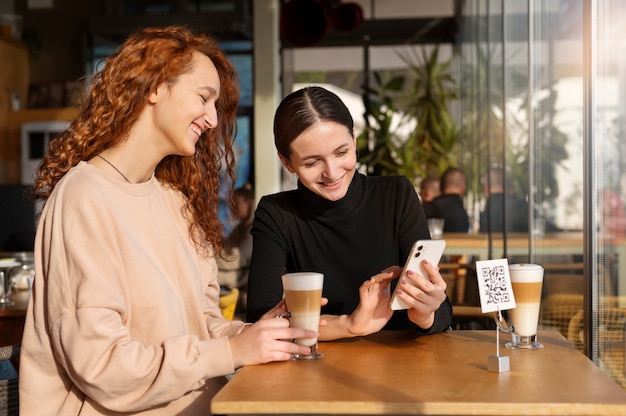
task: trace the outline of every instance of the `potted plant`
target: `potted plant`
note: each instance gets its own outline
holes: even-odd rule
[[[363,97],[365,109],[365,130],[358,136],[359,164],[369,175],[405,175],[418,187],[422,178],[429,176],[438,176],[449,166],[456,166],[458,162],[458,145],[459,133],[450,111],[450,103],[458,97],[456,83],[450,71],[452,59],[443,62],[439,61],[439,48],[435,47],[429,54],[424,48],[420,54],[406,55],[400,57],[407,63],[411,79],[399,74],[386,80],[380,72],[373,72],[374,87],[365,86]],[[408,80],[411,84],[405,89]]]

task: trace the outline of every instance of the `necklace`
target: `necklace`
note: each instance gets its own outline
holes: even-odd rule
[[[132,183],[119,169],[106,159],[104,157],[99,154],[95,155],[97,156],[107,163],[109,165],[123,177],[127,182],[132,184]]]

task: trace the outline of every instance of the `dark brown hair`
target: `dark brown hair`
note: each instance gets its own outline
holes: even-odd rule
[[[276,150],[285,158],[289,160],[291,153],[290,144],[307,129],[317,122],[324,121],[332,121],[345,126],[352,136],[354,124],[352,117],[348,109],[341,99],[334,93],[318,86],[309,86],[296,91],[285,97],[277,109],[274,120],[274,133]]]
[[[183,26],[172,26],[161,28],[146,28],[130,36],[118,50],[108,58],[102,70],[94,75],[89,91],[77,117],[68,129],[51,141],[49,151],[37,170],[34,191],[38,197],[47,198],[61,178],[73,167],[81,161],[90,159],[97,154],[126,140],[132,125],[136,122],[148,101],[150,93],[163,83],[173,84],[181,74],[187,73],[192,69],[194,53],[199,52],[210,58],[217,70],[220,81],[220,96],[216,103],[218,114],[218,128],[206,131],[196,145],[196,153],[192,156],[179,156],[171,155],[163,159],[156,168],[155,175],[161,182],[181,191],[186,197],[186,207],[184,214],[189,222],[189,229],[195,243],[203,247],[208,243],[219,253],[223,244],[222,225],[218,217],[218,193],[220,172],[224,170],[233,184],[234,170],[233,138],[236,133],[236,115],[239,98],[239,89],[236,71],[215,39],[209,35],[195,33]]]

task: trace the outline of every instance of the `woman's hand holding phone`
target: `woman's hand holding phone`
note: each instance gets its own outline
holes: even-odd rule
[[[410,307],[407,312],[408,318],[422,329],[427,329],[431,327],[435,319],[435,313],[446,299],[446,283],[439,271],[438,267],[425,261],[423,265],[429,274],[426,278],[419,276],[411,271],[407,272],[407,277],[413,281],[414,286],[407,282],[401,286],[401,290],[410,295]]]
[[[430,300],[421,295],[425,293],[428,294],[430,285],[435,285],[434,290],[443,283],[444,301],[445,299],[445,283],[438,272],[437,267],[445,248],[445,240],[418,240],[414,244],[408,256],[393,295],[390,303],[391,309],[396,310],[411,309],[421,306],[424,302],[420,301],[420,297],[428,304]],[[435,271],[440,280],[436,280],[433,284],[429,271],[424,266],[423,262],[424,260],[435,268]],[[405,300],[401,296],[401,292],[405,293]],[[419,279],[425,279],[422,286]],[[407,273],[411,271],[411,276]]]

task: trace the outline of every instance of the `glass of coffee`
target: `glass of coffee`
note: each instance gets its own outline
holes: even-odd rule
[[[324,274],[315,272],[299,272],[295,273],[289,273],[282,276],[282,282],[290,326],[296,328],[308,329],[317,332],[319,331],[319,325],[321,309],[321,302]],[[318,352],[318,340],[316,336],[313,338],[303,338],[294,340],[298,344],[311,347],[311,354],[304,355],[300,354],[294,355],[293,359],[300,360],[310,360],[322,358],[324,355]]]
[[[510,322],[513,328],[512,333],[512,341],[506,344],[506,347],[516,349],[535,349],[544,347],[541,343],[537,342],[537,334],[542,288],[544,270],[540,265],[523,263],[509,265],[509,269],[512,288],[515,299],[516,307],[509,310]]]

